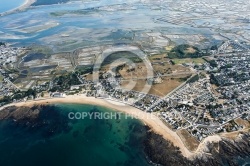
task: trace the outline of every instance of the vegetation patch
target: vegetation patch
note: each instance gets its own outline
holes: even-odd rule
[[[202,58],[207,62],[213,67],[217,67],[218,66],[215,60],[207,59],[209,58]]]
[[[187,83],[193,83],[199,80],[199,75],[197,74],[191,78]]]
[[[3,80],[3,77],[0,73],[0,82],[4,81]]]
[[[175,47],[168,53],[168,57],[172,59],[177,58],[196,58],[204,56],[204,55],[197,47],[186,44],[182,44],[184,45],[179,45]]]
[[[102,66],[103,66],[113,63],[115,61],[120,59],[121,58],[128,59],[135,63],[139,63],[142,62],[142,59],[139,58],[138,55],[135,54],[131,52],[127,51],[121,51],[119,52],[113,53],[107,56],[107,58],[103,61]]]
[[[50,90],[53,92],[60,91],[60,92],[62,91],[69,90],[72,85],[77,85],[81,84],[81,83],[78,78],[76,73],[67,73],[69,74],[62,75],[58,77],[57,76],[54,80],[54,84],[55,82],[53,89]]]
[[[191,63],[198,64],[202,64],[206,61],[202,58],[186,58],[184,59],[173,59],[171,60],[175,63],[173,64],[177,64],[178,66],[178,64]]]
[[[93,70],[93,65],[87,65],[85,66],[77,66],[76,69],[76,73],[81,74],[79,75],[90,74],[88,73],[92,74]]]

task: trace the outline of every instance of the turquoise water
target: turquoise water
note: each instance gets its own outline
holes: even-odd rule
[[[16,122],[8,120],[2,121],[0,123],[0,157],[0,165],[7,166],[27,166],[31,165],[42,166],[48,165],[73,166],[92,166],[107,165],[112,166],[123,165],[130,166],[137,165],[146,166],[148,165],[143,152],[143,139],[145,136],[146,130],[140,121],[132,119],[125,119],[124,115],[121,116],[120,120],[116,119],[110,120],[92,120],[88,119],[82,120],[71,120],[67,117],[69,112],[112,112],[110,109],[88,105],[66,104],[58,104],[56,105],[43,108],[43,112],[41,112],[39,118],[34,122],[30,121]]]
[[[22,5],[25,1],[26,0],[0,0],[0,13],[2,13],[16,8]]]

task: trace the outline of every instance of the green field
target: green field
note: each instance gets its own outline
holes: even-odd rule
[[[4,81],[3,80],[3,77],[0,73],[0,82]]]
[[[197,64],[202,64],[206,61],[202,58],[186,58],[184,59],[172,59],[175,64],[192,63]]]

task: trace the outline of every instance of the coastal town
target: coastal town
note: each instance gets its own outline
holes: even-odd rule
[[[214,50],[210,50],[210,55],[204,56],[203,63],[190,63],[172,64],[173,60],[164,57],[150,58],[150,64],[153,64],[154,75],[149,77],[143,74],[143,67],[139,62],[133,67],[127,68],[127,62],[120,62],[113,66],[109,66],[108,71],[105,66],[100,69],[98,80],[93,79],[93,72],[74,70],[68,73],[61,74],[54,76],[49,75],[43,79],[40,78],[35,80],[33,76],[30,76],[22,70],[20,75],[17,69],[29,63],[32,67],[34,61],[38,62],[38,60],[28,56],[20,58],[29,51],[24,48],[17,48],[3,44],[0,48],[1,70],[1,81],[0,85],[1,105],[12,103],[25,102],[29,100],[40,100],[52,98],[62,98],[69,95],[83,95],[122,103],[132,106],[141,110],[158,116],[165,124],[179,135],[187,145],[190,141],[196,145],[209,136],[222,133],[229,133],[235,131],[240,131],[249,127],[250,114],[250,89],[250,75],[249,71],[250,63],[250,47],[234,41],[226,41],[219,46]],[[145,87],[149,87],[156,90],[154,91],[149,90],[147,94],[138,89],[126,89],[123,85],[127,80],[139,81],[143,81]],[[160,95],[156,92],[159,85],[167,86],[166,80],[176,80],[180,83],[164,94]],[[161,58],[165,58],[166,62],[165,67],[169,69],[165,74],[160,72],[157,60],[163,61]],[[57,68],[71,68],[66,60],[70,57],[63,56],[66,58],[59,60]],[[23,77],[34,79],[29,82],[21,84],[15,81]],[[84,54],[86,58],[81,60],[92,64],[87,52],[80,51],[80,55]],[[41,65],[46,68],[44,73],[49,73],[53,72],[48,66]],[[130,77],[137,74],[136,78]],[[171,70],[174,66],[176,71]],[[194,146],[189,149],[195,150]],[[185,70],[190,74],[185,74]]]
[[[153,165],[172,166],[250,166],[250,21],[250,2],[242,0],[221,0],[217,1],[205,0],[133,0],[126,1],[118,0],[13,0],[11,1],[0,1],[0,144],[0,166],[54,165],[67,166],[81,165],[92,166],[106,165],[115,166],[149,166]]]

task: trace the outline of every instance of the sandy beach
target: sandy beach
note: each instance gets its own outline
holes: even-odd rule
[[[35,0],[25,0],[24,4],[23,4],[17,8],[15,9],[24,10],[25,9],[35,2],[37,1]]]
[[[35,2],[37,1],[35,0],[25,0],[25,1],[22,5],[18,7],[2,13],[0,13],[1,16],[2,14],[2,16],[10,14],[15,12],[24,10],[30,6]]]
[[[34,101],[30,101],[19,103],[14,103],[1,108],[0,109],[0,110],[8,106],[26,106],[30,107],[37,104],[44,104],[65,103],[73,103],[86,104],[102,106],[131,115],[134,117],[139,117],[138,119],[142,120],[143,123],[147,125],[155,132],[158,134],[162,135],[166,140],[170,141],[176,146],[180,148],[180,150],[185,157],[190,158],[195,154],[191,152],[187,149],[182,141],[178,135],[173,131],[166,126],[156,115],[144,112],[138,109],[131,106],[125,105],[121,105],[121,103],[116,103],[112,104],[113,101],[111,102],[105,100],[92,97],[78,96],[68,96],[64,98],[52,98]]]

